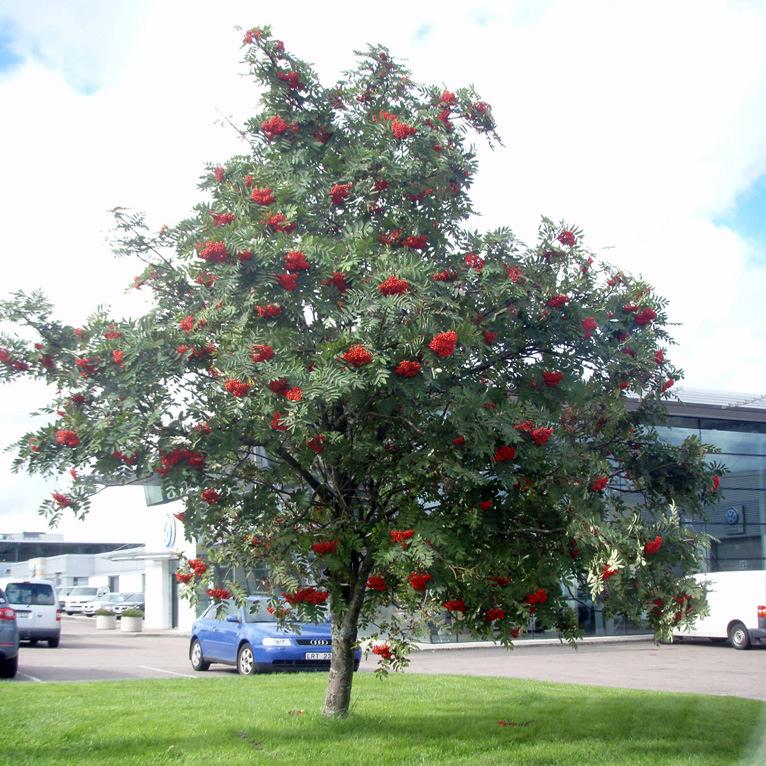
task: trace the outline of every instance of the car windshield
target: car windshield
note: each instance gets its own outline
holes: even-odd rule
[[[268,600],[264,599],[251,599],[246,610],[245,618],[247,623],[273,623],[277,622],[276,617],[268,611]]]
[[[110,603],[123,601],[127,599],[127,594],[116,593],[114,594],[108,594],[101,597],[101,601]]]
[[[41,606],[54,604],[54,596],[53,589],[49,584],[19,582],[21,583],[8,583],[6,589],[7,597],[10,603],[16,604]]]
[[[72,596],[96,596],[98,593],[98,588],[94,587],[88,587],[81,586],[73,588],[69,595]]]

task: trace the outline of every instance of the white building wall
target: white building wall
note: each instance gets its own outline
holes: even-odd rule
[[[172,627],[174,611],[179,630],[189,630],[197,615],[187,600],[180,598],[181,587],[175,581],[175,574],[183,558],[194,558],[197,554],[196,542],[184,540],[183,522],[174,517],[184,509],[180,500],[150,508],[151,513],[143,521],[136,537],[143,533],[144,548],[126,549],[99,554],[70,554],[6,564],[8,576],[28,578],[34,576],[52,580],[60,587],[83,584],[105,587],[109,586],[111,578],[117,578],[117,589],[121,592],[145,592],[145,628],[150,629],[167,629]]]
[[[173,609],[177,610],[176,617],[177,627],[181,630],[189,630],[197,615],[187,601],[179,597],[179,589],[175,581],[175,574],[183,556],[191,558],[196,556],[196,543],[184,540],[183,523],[174,516],[184,510],[181,500],[154,507],[156,515],[153,519],[157,522],[146,526],[145,546],[146,550],[145,570],[146,580],[145,601],[146,605],[145,620],[145,627],[151,629],[163,629],[172,627]]]

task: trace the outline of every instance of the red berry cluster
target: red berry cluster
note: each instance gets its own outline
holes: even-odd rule
[[[318,606],[324,604],[327,600],[329,596],[329,591],[321,591],[311,587],[307,587],[297,591],[293,594],[285,593],[283,595],[286,601],[292,605],[303,603]]]
[[[61,445],[73,448],[77,447],[80,443],[79,437],[75,431],[70,429],[61,429],[56,432],[56,442]]]
[[[230,254],[224,242],[220,241],[209,241],[204,243],[199,252],[199,257],[204,260],[210,263],[222,263],[228,261]]]
[[[413,572],[408,576],[408,580],[414,591],[424,591],[426,588],[428,583],[432,578],[431,574],[420,572]]]
[[[263,206],[268,206],[272,204],[276,201],[271,188],[263,188],[253,187],[251,194],[251,200],[257,204]]]
[[[245,397],[248,393],[251,387],[251,385],[235,379],[229,379],[224,384],[224,388],[235,397],[240,398]]]
[[[338,545],[339,540],[331,540],[329,541],[318,542],[311,545],[311,550],[318,555],[323,555],[335,553]]]
[[[360,344],[355,344],[350,347],[342,356],[341,358],[353,367],[357,368],[365,366],[372,362],[373,356],[370,351]]]
[[[399,363],[395,368],[395,374],[401,377],[413,378],[421,371],[421,367],[420,363],[414,360],[406,360]]]
[[[436,333],[427,346],[441,358],[445,358],[451,356],[455,352],[458,339],[457,333],[454,330],[442,333]]]
[[[207,488],[202,491],[199,498],[209,505],[216,505],[220,503],[221,499],[221,495],[216,489],[212,488]]]
[[[180,464],[184,464],[188,467],[194,469],[203,469],[205,464],[205,458],[202,453],[194,452],[186,448],[177,448],[166,454],[160,453],[161,467],[155,470],[160,475],[165,476],[169,473],[171,469]]]
[[[378,285],[378,289],[381,294],[386,296],[403,294],[410,289],[410,284],[405,280],[401,279],[394,275],[391,275],[384,281]]]
[[[661,547],[663,543],[663,538],[661,535],[657,535],[654,539],[647,541],[644,546],[644,553],[647,555],[653,555],[657,553]]]
[[[368,577],[366,585],[368,589],[374,590],[380,592],[384,592],[387,588],[387,584],[385,579],[382,576],[375,575]]]

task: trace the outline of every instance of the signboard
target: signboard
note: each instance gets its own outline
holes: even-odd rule
[[[745,509],[741,504],[736,506],[730,506],[724,509],[722,515],[723,524],[722,527],[722,535],[726,536],[741,535],[745,535]]]
[[[176,538],[176,531],[177,527],[175,518],[169,514],[165,514],[165,516],[162,535],[163,535],[163,544],[167,549],[174,549]]]
[[[158,480],[152,480],[144,484],[145,501],[147,506],[152,506],[164,504],[178,500],[181,495],[180,491],[174,488],[163,488],[162,481]]]

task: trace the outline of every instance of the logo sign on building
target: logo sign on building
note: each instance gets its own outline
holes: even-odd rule
[[[736,535],[745,535],[745,519],[744,506],[730,506],[723,511],[723,534],[727,536]]]
[[[176,539],[176,520],[169,514],[165,514],[165,517],[163,527],[163,546],[170,549],[174,548]]]

